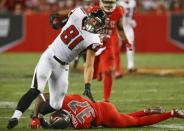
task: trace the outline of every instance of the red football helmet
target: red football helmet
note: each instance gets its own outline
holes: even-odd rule
[[[109,13],[114,11],[117,5],[117,0],[100,0],[100,6],[105,12]]]

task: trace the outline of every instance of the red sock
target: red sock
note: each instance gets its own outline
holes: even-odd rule
[[[140,118],[139,123],[140,126],[143,126],[155,124],[159,122],[163,121],[172,117],[170,112],[166,112],[168,113],[157,114],[146,116]]]
[[[104,82],[103,80],[104,88],[104,101],[109,101],[110,96],[112,87],[112,81],[113,77],[112,79],[112,73],[104,73]]]
[[[121,69],[120,58],[120,54],[118,54],[114,57],[116,57],[115,60],[115,69],[117,73],[121,73]]]
[[[117,73],[121,73],[121,65],[120,58],[121,60],[120,56],[121,58],[120,54],[121,56],[120,52],[121,54],[120,50],[119,41],[115,41],[113,44],[113,49],[115,61],[115,72]]]

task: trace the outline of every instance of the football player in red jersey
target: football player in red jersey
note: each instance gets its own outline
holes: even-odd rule
[[[127,114],[122,113],[118,112],[116,108],[112,103],[106,102],[95,102],[95,103],[88,99],[84,98],[79,95],[66,95],[64,99],[63,104],[61,111],[64,110],[66,114],[65,114],[64,118],[60,118],[59,115],[57,116],[58,113],[53,113],[56,115],[52,115],[50,116],[56,118],[51,124],[45,121],[43,117],[44,113],[44,106],[48,103],[43,101],[43,98],[48,101],[48,95],[50,94],[44,94],[44,97],[43,95],[38,97],[36,107],[35,105],[34,116],[31,122],[31,128],[36,128],[40,126],[40,125],[44,128],[53,128],[57,126],[58,129],[60,124],[61,128],[66,128],[69,126],[73,128],[80,129],[84,129],[89,128],[93,126],[95,127],[100,126],[112,128],[134,127],[145,126],[155,124],[162,121],[166,120],[170,118],[180,118],[184,119],[184,112],[181,110],[176,109],[172,109],[170,112],[166,112],[161,108],[158,107],[154,108],[149,108],[135,112]],[[41,114],[40,116],[38,112],[39,110],[42,115]]]
[[[104,42],[103,42],[106,47],[106,48],[102,53],[102,54],[97,57],[96,56],[96,60],[95,64],[99,64],[94,66],[96,70],[94,75],[95,76],[93,77],[98,79],[101,73],[103,73],[104,79],[103,78],[104,90],[104,94],[103,98],[105,102],[109,101],[110,96],[112,87],[113,79],[113,77],[114,67],[116,71],[116,77],[120,77],[122,76],[120,68],[120,54],[119,35],[124,38],[126,39],[124,40],[127,47],[131,48],[129,43],[124,33],[124,32],[121,21],[124,14],[123,8],[119,6],[117,6],[116,0],[100,0],[99,6],[91,6],[88,10],[87,12],[90,12],[100,8],[105,11],[106,15],[106,22],[105,27],[102,31],[101,33],[105,35]],[[119,34],[118,32],[119,30]]]

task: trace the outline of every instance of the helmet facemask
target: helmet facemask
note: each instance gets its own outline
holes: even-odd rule
[[[86,19],[85,28],[85,30],[92,33],[97,33],[102,27],[103,29],[103,25],[101,25],[101,24],[97,19],[99,18],[89,17]]]
[[[67,111],[63,109],[62,110],[56,111],[51,114],[50,119],[51,128],[58,129],[65,129],[71,126],[71,118],[72,120],[71,114]]]
[[[97,33],[102,29],[104,28],[105,24],[105,14],[102,10],[98,10],[93,12],[92,12],[85,18],[84,23],[84,29],[89,32],[93,33]]]

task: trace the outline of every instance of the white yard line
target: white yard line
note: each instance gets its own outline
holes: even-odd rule
[[[182,125],[177,125],[173,124],[167,125],[157,124],[159,125],[154,125],[151,127],[162,128],[173,129],[180,130],[184,130],[184,126]]]
[[[0,117],[0,119],[10,119],[10,115],[9,117]],[[21,117],[21,119],[26,119],[31,117]]]
[[[165,129],[174,130],[178,131],[181,130],[183,131],[184,130],[184,126],[182,125],[177,125],[173,124],[167,125],[163,124],[165,125],[161,124],[156,124],[158,125],[152,125],[151,127]],[[8,119],[11,117],[0,117],[0,119]],[[31,117],[26,116],[28,117],[21,117],[21,119],[26,119]],[[49,117],[44,117],[47,119],[49,119]],[[156,129],[157,131],[159,130],[157,129]],[[140,129],[141,131],[141,126]]]
[[[17,95],[21,95],[20,96],[26,93],[24,92],[16,92],[13,94]]]
[[[15,108],[17,104],[17,102],[7,101],[0,101],[0,108]],[[153,101],[153,99],[151,98],[149,99],[129,99],[125,100],[127,99],[122,99],[121,101],[121,99],[114,101],[117,102],[121,102],[119,103],[126,102],[142,102],[149,101]],[[165,99],[155,99],[155,101],[169,102],[168,101],[171,103],[177,101],[184,101],[184,99],[178,99],[172,98],[169,98]],[[33,109],[33,106],[35,105],[30,105],[32,106],[28,109]],[[113,99],[112,102],[113,104]]]
[[[16,107],[17,102],[4,101],[0,101],[0,108],[12,108]]]
[[[17,102],[7,101],[0,101],[0,108],[16,108],[17,104]],[[29,109],[33,109],[33,105],[31,105]]]
[[[127,90],[122,92],[125,94],[130,93],[139,93],[137,92],[146,93],[157,93],[158,91],[158,89],[151,89],[143,90],[139,90],[131,89],[133,90],[128,90],[127,92]],[[117,93],[117,91],[112,90],[111,92],[113,93]]]
[[[130,90],[126,91],[128,90],[125,91],[124,89],[123,94],[132,93],[139,92],[144,93],[142,92],[147,93],[157,93],[158,91],[158,89],[154,89],[140,90],[135,90],[134,89]],[[99,91],[94,90],[93,93],[96,93],[103,92],[103,90],[97,90]],[[113,93],[117,93],[118,92],[114,90],[110,91]],[[75,92],[70,92],[71,94],[75,94]]]
[[[22,116],[21,119],[26,119],[30,118],[30,116]],[[10,117],[0,117],[0,119],[10,119]],[[43,118],[49,119],[49,117],[47,116]]]
[[[149,101],[153,101],[153,99],[151,98],[149,99],[126,99],[128,100],[122,99],[123,100],[119,99],[121,100],[117,100],[114,102],[122,102],[120,103],[125,102],[142,102]],[[179,101],[183,101],[183,99],[167,98],[168,99],[158,99],[158,98],[154,100],[156,101],[168,102],[169,100],[170,104],[172,102]],[[113,103],[113,100],[112,101]]]

